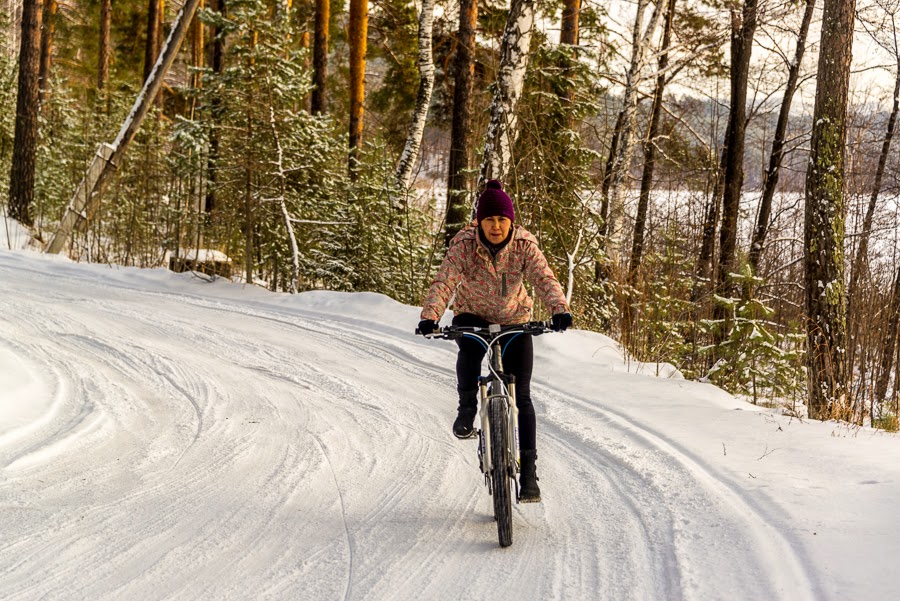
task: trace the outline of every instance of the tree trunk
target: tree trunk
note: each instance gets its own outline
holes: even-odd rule
[[[752,240],[748,259],[753,275],[758,273],[760,260],[770,221],[772,205],[779,178],[792,99],[798,84],[800,68],[805,51],[806,41],[815,6],[817,0],[806,0],[806,6],[801,25],[794,57],[790,64],[788,78],[781,105],[773,141],[769,164],[764,179],[764,189],[758,212],[757,221]]]
[[[111,0],[101,0],[100,9],[99,36],[98,63],[98,75],[97,86],[98,90],[104,89],[109,78],[110,54],[111,41],[110,40],[111,14]]]
[[[900,328],[900,269],[898,269],[894,282],[891,300],[889,324],[887,330],[884,334],[880,365],[876,382],[873,400],[878,403],[885,401],[895,356],[897,339]]]
[[[411,184],[412,172],[419,155],[433,89],[435,76],[435,69],[432,56],[432,39],[434,8],[434,0],[422,0],[419,22],[418,43],[418,67],[420,75],[420,83],[414,113],[408,131],[407,140],[398,165],[395,182],[398,191],[405,196]]]
[[[858,248],[852,266],[848,291],[848,318],[851,322],[855,320],[853,306],[860,282],[868,257],[868,249],[875,209],[877,204],[894,133],[898,114],[900,110],[900,61],[898,61],[894,90],[892,110],[890,114],[878,164],[875,175],[872,191],[865,215]]]
[[[39,82],[39,98],[41,105],[44,102],[46,93],[49,88],[51,65],[52,60],[53,40],[55,33],[56,16],[58,9],[58,5],[57,0],[44,0],[42,18],[42,25],[40,55]]]
[[[205,203],[205,211],[208,215],[213,213],[217,207],[217,185],[218,175],[219,145],[218,127],[221,121],[222,107],[221,99],[218,94],[214,92],[210,104],[210,117],[209,146],[207,165],[207,189]],[[210,64],[213,73],[216,78],[222,74],[224,63],[225,33],[213,25],[210,34],[212,41]],[[211,9],[225,16],[226,12],[225,0],[212,0]]]
[[[560,38],[560,43],[573,46],[578,45],[579,35],[579,20],[581,5],[581,0],[564,0]]]
[[[205,43],[205,28],[203,22],[199,19],[194,19],[191,24],[190,32],[191,50],[191,66],[196,69],[190,74],[190,84],[192,88],[198,89],[202,87],[202,77],[200,71],[205,65],[204,51]],[[205,0],[201,0],[198,8],[201,10],[205,8]],[[192,107],[196,105],[196,98],[191,103]],[[193,107],[191,110],[191,118],[193,118]]]
[[[349,163],[351,176],[355,174],[360,152],[362,145],[363,123],[363,113],[368,14],[368,0],[350,0],[349,19],[349,29],[350,63],[349,67],[350,75],[350,116],[349,139],[350,154]]]
[[[658,133],[662,110],[662,103],[666,80],[666,72],[668,65],[668,53],[671,42],[671,33],[677,0],[667,0],[663,34],[660,51],[659,63],[659,72],[654,93],[649,127],[644,146],[644,169],[642,174],[641,187],[635,224],[628,278],[629,283],[634,285],[638,270],[642,261],[644,241],[644,234],[656,160],[656,140]]]
[[[40,51],[41,37],[42,0],[25,0],[22,7],[20,52],[19,57],[17,102],[9,193],[9,215],[21,223],[29,226],[33,225],[30,209],[34,199],[34,182],[38,121]]]
[[[726,152],[724,147],[718,158],[718,165],[714,177],[712,194],[706,212],[703,224],[701,246],[698,257],[696,272],[696,284],[692,298],[692,302],[697,302],[700,297],[700,292],[705,286],[712,274],[715,242],[715,234],[717,230],[720,211],[720,202],[724,180],[723,175]]]
[[[159,48],[160,4],[161,0],[148,0],[146,37],[145,44],[144,67],[143,76],[145,82],[154,68],[159,53]]]
[[[717,266],[715,290],[722,296],[730,296],[732,289],[730,274],[736,270],[734,265],[737,243],[738,219],[743,181],[743,164],[746,127],[746,109],[750,62],[753,40],[757,24],[757,0],[745,0],[740,17],[733,11],[731,51],[731,103],[725,140],[724,183],[722,202],[722,217],[720,233],[719,261]],[[717,303],[714,308],[714,319],[722,320],[727,318],[727,307]],[[718,330],[717,342],[721,342],[727,334],[724,328]]]
[[[313,60],[313,69],[314,73],[313,80],[314,87],[312,92],[311,109],[311,114],[325,114],[327,110],[327,87],[330,13],[330,0],[316,0]]]
[[[610,149],[605,163],[601,185],[601,212],[602,222],[600,230],[600,234],[605,237],[608,231],[609,207],[609,192],[612,179],[614,161],[617,154],[622,129],[626,113],[624,107],[618,114],[613,130],[610,142]]]
[[[579,34],[579,21],[581,5],[581,0],[564,0],[561,22],[560,45],[570,47],[560,59],[560,70],[562,83],[558,95],[565,108],[571,107],[574,100],[574,93],[569,74],[577,59],[575,48],[578,44]],[[568,110],[567,118],[559,125],[571,130],[576,126],[573,111]]]
[[[512,0],[500,49],[500,59],[496,87],[490,110],[491,116],[486,137],[484,153],[480,173],[479,189],[485,181],[492,179],[503,179],[509,174],[512,166],[512,149],[517,129],[517,105],[523,89],[532,34],[534,27],[534,0]]]
[[[844,192],[844,173],[848,94],[854,20],[855,0],[825,0],[824,6],[810,157],[806,180],[805,237],[804,251],[807,325],[807,359],[809,383],[809,415],[816,420],[847,416],[846,313],[844,279],[844,222],[846,211]]]
[[[623,95],[623,113],[617,149],[611,166],[608,210],[606,251],[610,258],[613,269],[617,269],[621,259],[622,230],[624,223],[628,173],[633,152],[633,135],[636,124],[638,101],[638,86],[642,78],[641,73],[645,65],[644,57],[658,24],[662,11],[660,2],[656,5],[648,23],[642,34],[644,13],[650,0],[639,0],[632,35],[633,45],[629,68],[626,75],[625,88]]]
[[[474,56],[478,8],[477,0],[461,0],[456,52],[454,59],[454,81],[447,201],[445,225],[445,242],[448,246],[451,239],[466,225],[470,215],[468,175],[465,171],[469,168],[469,147],[471,143],[471,99],[474,76]]]

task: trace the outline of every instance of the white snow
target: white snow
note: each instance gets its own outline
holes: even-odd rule
[[[313,292],[292,296],[219,280],[211,283],[172,272],[75,264],[62,258],[5,249],[0,250],[0,587],[1,599],[420,599],[787,600],[890,599],[896,594],[894,569],[900,556],[900,439],[890,434],[792,418],[739,401],[709,384],[652,376],[657,367],[627,363],[615,341],[578,330],[536,338],[535,396],[543,503],[514,507],[514,546],[500,550],[472,441],[457,441],[449,434],[455,403],[454,344],[413,337],[419,310],[375,294]]]

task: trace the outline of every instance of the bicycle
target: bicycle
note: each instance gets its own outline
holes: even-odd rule
[[[453,340],[465,337],[475,339],[483,345],[486,351],[490,374],[479,378],[481,429],[477,430],[478,442],[478,461],[489,493],[493,498],[494,518],[497,523],[499,543],[502,548],[512,545],[512,491],[515,486],[516,503],[520,503],[518,476],[520,463],[518,432],[518,410],[515,398],[515,376],[503,372],[501,339],[522,334],[540,335],[552,329],[550,322],[527,322],[529,323],[508,326],[492,325],[484,327],[445,326],[425,337]]]

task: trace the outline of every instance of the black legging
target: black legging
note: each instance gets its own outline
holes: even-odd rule
[[[515,376],[516,402],[519,413],[519,424],[520,450],[536,450],[536,418],[530,392],[530,384],[533,368],[533,342],[531,334],[519,334],[509,338],[508,347],[506,341],[501,341],[501,348],[505,347],[502,358],[505,371]],[[478,379],[481,372],[481,364],[486,352],[483,346],[476,341],[468,338],[457,339],[459,350],[456,366],[460,399],[477,399]],[[454,326],[483,327],[491,324],[475,314],[465,313],[454,316],[452,322]]]

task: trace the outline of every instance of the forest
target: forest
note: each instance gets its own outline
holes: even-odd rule
[[[569,299],[576,327],[610,334],[635,361],[672,363],[686,378],[712,382],[730,392],[795,415],[897,431],[900,412],[900,267],[897,208],[900,167],[892,142],[900,100],[899,0],[631,0],[605,4],[590,0],[70,0],[0,0],[0,219],[14,219],[32,231],[34,248],[96,263],[193,270],[199,277],[226,277],[284,293],[319,289],[375,292],[418,305],[453,236],[472,219],[474,202],[486,179],[500,179],[516,204],[516,220],[537,236]]]

